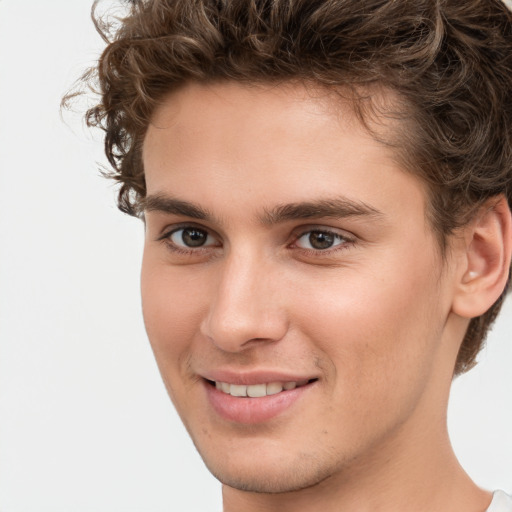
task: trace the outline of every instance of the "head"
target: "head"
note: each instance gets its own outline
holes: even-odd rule
[[[331,466],[358,456],[358,448],[402,427],[431,385],[428,376],[434,367],[450,378],[471,368],[506,293],[505,283],[485,310],[464,321],[452,321],[445,333],[451,276],[458,276],[453,249],[464,243],[465,229],[481,221],[495,205],[510,205],[512,100],[509,89],[512,66],[512,16],[499,0],[444,1],[316,0],[281,1],[159,0],[134,2],[102,56],[97,70],[102,102],[88,112],[89,123],[105,129],[106,154],[120,183],[119,208],[128,214],[146,216],[149,236],[173,241],[177,233],[201,244],[206,252],[195,252],[193,265],[175,252],[170,259],[173,272],[155,277],[163,258],[148,250],[143,277],[143,299],[148,333],[169,391],[207,464],[227,481],[239,470],[235,457],[231,469],[222,466],[207,441],[218,429],[229,429],[179,405],[200,374],[208,382],[232,378],[221,369],[287,361],[289,344],[293,344],[296,372],[289,381],[308,379],[314,393],[324,382],[323,407],[329,411],[328,388],[344,411],[341,416],[332,415],[314,434],[327,436],[319,451],[329,451],[329,433],[343,417],[358,418],[346,435],[344,457],[334,448]],[[288,240],[282,232],[267,230],[295,218],[285,211],[316,221],[310,231],[296,232],[295,246],[307,235],[307,244],[332,242],[350,246],[351,235],[374,249],[383,266],[350,273],[365,261],[364,254],[347,255],[345,262],[300,260],[309,270],[301,273],[292,265],[284,272],[266,261],[271,251],[250,252],[244,232],[262,240],[265,233]],[[368,422],[369,411],[355,406],[366,401],[365,389],[405,388],[414,374],[424,374],[406,394],[397,394],[395,402],[376,391],[372,405],[402,411],[390,417],[382,410],[383,430],[362,440],[356,430]],[[276,425],[254,427],[250,412],[238,411],[247,421],[238,441],[223,441],[222,449],[249,447],[262,436],[261,452],[279,451],[272,430]],[[343,225],[335,225],[332,232],[323,230],[337,197],[326,193],[338,184],[334,161],[348,160],[341,184],[349,193]],[[306,449],[288,464],[316,468],[290,488],[320,481],[328,475],[320,452]],[[386,222],[381,217],[396,223],[410,215],[417,229],[425,220],[425,230],[408,230],[404,219],[392,252],[383,250],[377,231],[386,232]],[[166,234],[150,226],[165,223],[154,216],[164,212],[196,222]],[[362,373],[369,387],[357,380],[344,388],[353,395],[350,401],[336,395],[336,378]],[[241,281],[276,307],[258,309],[237,287]],[[187,350],[175,350],[166,335],[176,325],[175,336],[188,338]],[[235,322],[254,307],[258,325],[241,327]],[[363,328],[367,308],[378,321],[380,331]],[[165,308],[180,310],[174,324],[161,324]],[[338,284],[334,293],[316,290],[315,284],[325,279]],[[354,290],[375,288],[374,294],[338,293],[343,284]],[[178,319],[193,308],[190,325],[201,326],[191,332]],[[456,347],[444,352],[443,341],[459,332]],[[391,370],[409,361],[413,364],[398,379]],[[395,316],[416,301],[408,322]],[[385,280],[401,267],[409,280]],[[260,489],[278,491],[270,475],[268,482],[259,481]],[[246,230],[256,215],[267,228]],[[228,146],[245,157],[227,161]],[[357,224],[371,217],[374,234]],[[406,253],[406,247],[424,244],[425,251]],[[404,343],[409,336],[420,340],[413,350]],[[175,361],[190,381],[166,375],[179,373]],[[316,153],[309,169],[297,166]],[[243,259],[235,254],[235,245],[247,250]],[[227,191],[241,194],[241,201],[231,201]],[[243,163],[258,160],[261,172]],[[204,351],[197,345],[208,339],[212,347]],[[229,246],[233,248],[230,258],[218,255]],[[375,336],[385,341],[373,346],[368,340]],[[201,292],[184,293],[187,286],[197,287]],[[287,307],[292,296],[296,298],[294,312]],[[335,344],[346,329],[346,343]],[[213,271],[218,260],[231,261]],[[321,213],[305,215],[308,206]],[[324,169],[312,178],[311,168]],[[334,125],[339,127],[340,142],[335,137]],[[268,474],[275,461],[269,454]],[[228,309],[237,302],[244,310]],[[282,152],[271,146],[278,139]],[[296,443],[308,446],[299,436]]]
[[[97,69],[102,101],[88,113],[89,123],[105,128],[106,155],[114,170],[113,177],[121,183],[118,203],[121,211],[138,216],[146,191],[142,151],[144,137],[155,109],[168,94],[190,83],[211,83],[221,81],[276,84],[291,81],[310,83],[341,95],[350,101],[360,119],[367,127],[376,110],[398,121],[392,137],[372,133],[394,149],[404,168],[421,178],[428,186],[428,216],[443,251],[447,236],[466,223],[485,201],[502,193],[512,202],[509,184],[512,158],[510,141],[512,106],[509,92],[510,52],[512,33],[510,13],[500,0],[449,1],[391,2],[326,1],[272,2],[169,1],[131,2],[130,12],[104,52]],[[472,367],[487,333],[501,306],[503,296],[485,314],[472,320],[462,343],[454,373],[459,374]],[[392,91],[396,100],[388,105],[376,104],[374,93],[379,87]]]

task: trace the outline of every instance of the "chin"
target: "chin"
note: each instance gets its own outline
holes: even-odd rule
[[[327,479],[331,475],[318,471],[318,468],[290,468],[282,467],[270,472],[264,472],[257,469],[251,471],[237,472],[208,467],[215,478],[225,485],[238,490],[248,492],[270,494],[277,494],[294,492],[313,487]]]
[[[204,454],[199,450],[205,464],[214,477],[226,486],[243,491],[256,493],[275,494],[292,492],[314,487],[330,477],[337,469],[328,461],[322,461],[308,453],[300,453],[291,457],[289,452],[284,457],[274,452],[270,457],[258,450],[227,454]]]

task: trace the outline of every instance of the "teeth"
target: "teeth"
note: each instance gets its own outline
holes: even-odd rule
[[[267,384],[267,395],[271,395],[276,394],[282,391],[283,390],[283,386],[281,383],[277,382],[273,383],[271,383]]]
[[[266,384],[256,384],[258,385],[253,385],[247,386],[247,396],[252,397],[261,397],[266,396],[267,392],[267,388]]]
[[[243,385],[239,385],[231,384],[230,387],[230,393],[232,396],[241,397],[247,396],[247,387],[249,386]]]
[[[235,397],[252,397],[254,398],[272,395],[282,392],[284,390],[290,390],[304,385],[308,383],[308,380],[300,380],[302,381],[279,382],[275,382],[251,385],[247,385],[231,384],[223,382],[215,382],[215,386],[218,390]]]

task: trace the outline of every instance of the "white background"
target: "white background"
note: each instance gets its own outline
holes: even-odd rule
[[[90,0],[0,0],[0,512],[159,512],[168,511],[215,512],[221,509],[219,484],[207,473],[167,398],[146,339],[141,317],[138,284],[143,234],[141,223],[116,211],[113,186],[98,175],[97,163],[103,160],[100,134],[93,136],[83,128],[78,116],[66,115],[67,126],[59,117],[60,97],[103,46],[89,19]],[[450,426],[454,447],[467,471],[482,487],[512,490],[512,305],[508,301],[476,369],[455,382],[450,409]]]

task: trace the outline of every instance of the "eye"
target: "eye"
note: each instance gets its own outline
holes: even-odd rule
[[[340,234],[334,232],[323,230],[312,230],[305,233],[297,239],[295,244],[301,248],[311,250],[311,249],[320,251],[332,248],[348,242],[349,240]]]
[[[191,226],[174,230],[170,234],[166,236],[172,244],[180,248],[197,248],[217,245],[217,240],[205,230]]]

